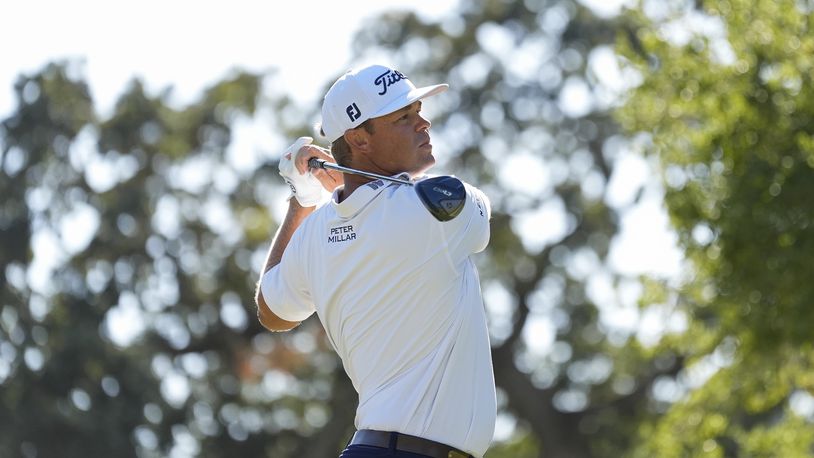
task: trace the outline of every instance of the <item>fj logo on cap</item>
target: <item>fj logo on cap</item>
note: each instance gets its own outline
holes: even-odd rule
[[[346,108],[346,112],[349,117],[351,122],[353,122],[358,119],[361,115],[361,112],[356,104],[357,103],[353,103]]]
[[[401,73],[395,70],[387,70],[386,72],[378,76],[374,81],[375,85],[380,87],[380,91],[377,95],[382,95],[386,94],[388,87],[403,79],[409,79]]]

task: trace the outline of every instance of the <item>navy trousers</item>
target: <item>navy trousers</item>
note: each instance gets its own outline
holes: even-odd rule
[[[360,445],[349,445],[341,454],[339,458],[429,458],[425,455],[418,454],[397,450],[392,444],[390,448],[377,447],[366,445]]]

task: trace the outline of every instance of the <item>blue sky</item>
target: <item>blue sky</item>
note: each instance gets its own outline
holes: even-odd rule
[[[203,88],[226,77],[235,67],[255,71],[276,71],[276,78],[298,102],[313,108],[323,95],[317,93],[331,78],[353,65],[350,61],[352,35],[369,20],[387,9],[409,9],[428,18],[442,17],[456,8],[457,0],[354,0],[352,9],[346,3],[305,0],[287,3],[284,11],[277,3],[246,0],[219,1],[163,0],[122,1],[76,0],[69,2],[54,0],[30,0],[0,3],[0,17],[8,19],[0,29],[0,43],[18,43],[0,50],[0,119],[14,110],[13,84],[18,74],[33,72],[55,59],[71,59],[79,63],[79,70],[89,84],[99,112],[104,116],[132,78],[139,77],[152,92],[173,86],[172,102],[181,105],[197,97]],[[631,275],[648,272],[664,275],[677,275],[680,255],[674,250],[675,238],[667,229],[667,220],[661,205],[661,187],[653,182],[652,164],[646,163],[637,151],[625,151],[616,164],[617,175],[609,184],[605,202],[624,211],[623,231],[610,258],[613,269]],[[255,119],[238,121],[233,149],[241,152],[250,168],[260,151],[273,152],[284,147],[260,111]],[[601,16],[613,15],[633,0],[579,0]],[[566,85],[562,107],[579,112],[579,101],[586,98],[577,85],[573,91]],[[503,167],[508,175],[517,176],[512,170],[535,170],[518,154]],[[606,75],[613,60],[605,51],[595,60]],[[526,225],[540,227],[539,219],[552,216],[544,210],[527,219]],[[644,186],[646,196],[636,205],[630,205],[634,194]],[[507,181],[514,186],[524,186],[522,178]],[[527,182],[529,189],[534,187],[537,177]]]

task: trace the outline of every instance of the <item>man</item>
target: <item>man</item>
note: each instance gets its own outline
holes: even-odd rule
[[[309,170],[308,159],[315,157],[356,169],[418,182],[435,162],[429,135],[430,122],[421,115],[422,99],[448,89],[446,84],[417,88],[402,74],[385,66],[375,65],[350,71],[337,80],[324,97],[321,132],[332,143],[331,152],[308,144],[311,138],[300,138],[281,159],[280,172],[294,191],[288,212],[272,243],[256,296],[260,322],[271,331],[291,330],[315,311],[360,397],[355,420],[357,431],[340,457],[483,457],[493,436],[496,413],[495,390],[488,333],[477,272],[469,256],[485,249],[489,239],[489,202],[480,191],[466,183],[461,212],[449,220],[439,221],[424,205],[413,186],[319,169]],[[321,187],[333,192],[330,202],[317,209]]]

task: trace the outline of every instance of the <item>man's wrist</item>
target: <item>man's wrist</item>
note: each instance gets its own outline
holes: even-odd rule
[[[292,197],[289,201],[289,210],[288,210],[290,214],[294,214],[298,216],[306,216],[311,213],[316,209],[316,205],[308,207],[302,205],[296,198]]]

